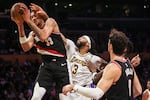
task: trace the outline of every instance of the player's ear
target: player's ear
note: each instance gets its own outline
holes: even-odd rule
[[[109,39],[108,46],[108,51],[112,50],[113,48],[112,44],[111,44]]]

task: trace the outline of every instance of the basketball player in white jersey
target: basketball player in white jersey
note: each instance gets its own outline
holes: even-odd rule
[[[86,87],[92,87],[93,85],[93,76],[96,71],[97,68],[103,63],[107,63],[107,62],[98,56],[97,56],[89,52],[92,51],[93,51],[94,44],[95,44],[92,38],[86,35],[82,35],[84,36],[79,37],[77,41],[77,42],[76,46],[73,41],[68,39],[66,39],[66,41],[67,57],[69,64],[68,62],[71,72],[72,84],[74,84]],[[93,98],[89,98],[79,94],[76,92],[72,91],[68,96],[62,96],[62,99],[65,100],[90,100]]]
[[[150,78],[147,82],[147,89],[143,92],[142,99],[143,100],[150,100]]]

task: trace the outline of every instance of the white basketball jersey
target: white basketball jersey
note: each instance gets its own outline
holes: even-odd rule
[[[100,63],[101,59],[100,57],[93,55],[90,53],[89,52],[83,55],[80,54],[77,50],[75,45],[72,40],[67,39],[67,47],[66,45],[67,51],[67,57],[68,57],[67,59],[69,63],[70,64],[68,64],[70,68],[72,73],[71,72],[72,76],[71,74],[73,84],[77,85],[86,86],[91,84],[92,83],[93,73],[88,67],[90,67],[87,65],[91,64],[89,65],[93,67],[92,68],[96,70],[96,69],[99,64],[97,63]]]
[[[97,65],[98,67],[101,63],[101,59],[102,60],[100,57],[93,55],[90,53],[89,53],[82,55],[77,51],[77,47],[75,46],[74,42],[68,39],[67,40],[66,47],[67,55],[67,59],[69,72],[71,83],[72,84],[78,85],[86,87],[91,87],[90,84],[91,86],[93,76],[93,72],[96,71]],[[93,99],[82,95],[76,92],[72,92],[70,93],[66,96],[62,94],[59,95],[60,99],[61,100],[93,100]],[[88,68],[89,67],[91,68]]]
[[[87,57],[90,56],[90,53],[84,54],[86,55],[81,55],[77,52],[75,52],[73,56],[72,54],[72,56],[69,60],[70,65],[72,73],[72,78],[73,84],[78,85],[84,86],[89,85],[92,83],[92,75],[93,73],[89,70],[87,61],[86,60]]]

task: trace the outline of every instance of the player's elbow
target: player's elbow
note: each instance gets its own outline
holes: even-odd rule
[[[30,49],[31,48],[23,45],[20,46],[22,46],[22,50],[25,52],[28,52]]]
[[[40,34],[39,38],[41,42],[45,42],[48,38],[50,34],[46,34],[42,33],[43,34]]]
[[[28,49],[23,48],[24,53],[25,52],[28,52],[30,50]]]
[[[139,94],[137,95],[141,95],[142,93],[142,88],[138,89],[137,93]]]
[[[134,97],[136,97],[142,94],[142,88],[140,86],[138,89],[137,88],[135,92],[134,90]]]

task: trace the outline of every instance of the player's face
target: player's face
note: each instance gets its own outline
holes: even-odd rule
[[[43,28],[44,22],[44,20],[38,16],[35,12],[31,12],[31,19],[39,28]]]
[[[88,42],[84,37],[80,37],[80,39],[79,37],[76,44],[78,48],[81,48],[86,46]]]
[[[147,88],[150,89],[150,81],[148,81],[147,84]]]

